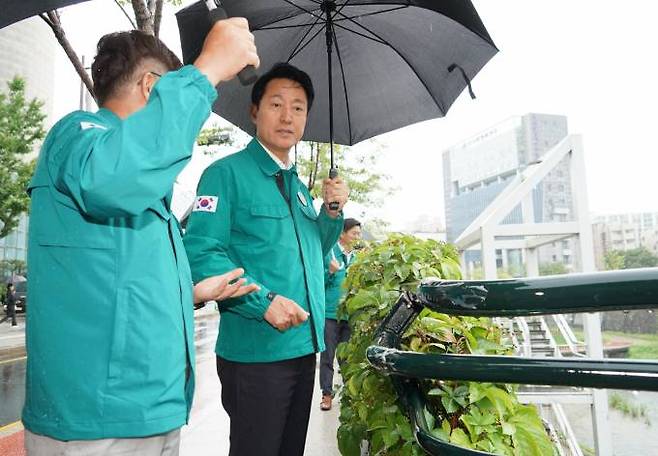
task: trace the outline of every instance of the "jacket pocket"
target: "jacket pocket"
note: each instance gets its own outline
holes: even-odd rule
[[[67,236],[41,236],[37,238],[38,245],[46,247],[63,247],[89,249],[97,249],[104,250],[115,249],[115,245],[113,239],[105,237],[93,237],[77,236],[74,238]]]
[[[112,338],[108,368],[108,379],[111,381],[121,378],[122,374],[122,368],[126,347],[128,319],[128,308],[129,292],[124,289],[118,289],[116,297],[114,319],[113,318]]]
[[[290,216],[290,211],[287,206],[277,205],[262,205],[258,206],[252,206],[250,209],[250,214],[255,217],[261,217],[277,219],[282,219]]]

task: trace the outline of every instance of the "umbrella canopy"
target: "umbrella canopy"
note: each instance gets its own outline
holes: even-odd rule
[[[15,284],[23,282],[26,282],[27,280],[24,276],[16,274],[15,274],[10,277],[9,282]]]
[[[35,15],[67,6],[83,2],[89,0],[4,0],[2,7],[3,11],[0,17],[0,29],[9,25]]]
[[[351,145],[382,133],[425,120],[444,116],[454,101],[497,50],[471,2],[467,0],[358,0],[224,0],[222,4],[230,16],[247,17],[256,40],[262,68],[267,69],[277,62],[286,61],[309,73],[314,83],[316,98],[308,119],[304,139],[330,143],[330,107],[334,108],[333,142]],[[177,12],[184,61],[189,64],[197,57],[210,26],[206,4],[201,1]],[[214,107],[216,113],[253,135],[255,130],[249,115],[251,87],[242,87],[237,80],[218,85],[220,95]],[[330,59],[327,53],[327,40],[332,42]]]

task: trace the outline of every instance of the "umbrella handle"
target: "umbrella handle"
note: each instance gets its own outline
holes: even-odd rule
[[[338,172],[337,168],[332,167],[329,172],[329,178],[332,179],[338,177]],[[339,206],[339,202],[330,202],[328,205],[330,210],[334,211],[338,210]]]
[[[218,21],[229,18],[224,8],[222,7],[220,2],[216,0],[207,0],[206,4],[209,10],[209,18],[212,25],[213,25]],[[247,86],[253,84],[258,78],[258,76],[253,65],[246,65],[238,74],[238,78],[243,86]]]

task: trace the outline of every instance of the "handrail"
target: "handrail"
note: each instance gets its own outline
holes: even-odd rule
[[[367,360],[378,370],[390,374],[401,401],[406,408],[414,427],[416,440],[423,449],[433,455],[481,455],[487,453],[458,447],[431,436],[423,415],[425,401],[417,379],[422,378],[520,384],[556,385],[658,391],[658,363],[646,361],[603,360],[556,358],[537,359],[501,356],[452,355],[424,354],[399,350],[402,335],[425,306],[435,311],[455,315],[482,316],[515,316],[649,308],[658,308],[658,268],[521,279],[486,281],[446,281],[433,278],[422,282],[418,294],[404,292],[375,334],[375,344],[367,349]]]
[[[552,404],[552,408],[554,413],[561,428],[561,432],[563,432],[565,436],[566,441],[570,451],[573,456],[583,456],[583,452],[577,442],[578,442],[573,430],[570,425],[563,408],[561,404]]]
[[[587,357],[584,353],[579,352],[576,345],[584,345],[578,341],[570,327],[562,314],[558,315],[554,315],[552,316],[559,330],[562,335],[569,350],[573,356],[578,357]]]
[[[543,317],[541,317],[540,321],[540,325],[546,336],[548,336],[549,341],[549,345],[552,349],[555,357],[562,357],[562,354],[558,345],[551,331]]]
[[[525,356],[530,357],[531,355],[531,344],[530,340],[531,338],[529,328],[527,322],[524,317],[515,317],[523,334],[523,352]]]
[[[592,312],[631,309],[650,309],[658,307],[658,268],[642,269],[536,277],[530,278],[483,281],[473,281],[430,279],[424,280],[419,289],[418,295],[425,305],[433,310],[448,314],[470,316],[510,316]]]

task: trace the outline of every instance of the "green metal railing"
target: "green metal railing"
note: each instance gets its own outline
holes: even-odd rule
[[[389,315],[377,330],[374,345],[367,349],[367,358],[375,368],[390,375],[399,397],[411,420],[419,446],[432,455],[484,455],[488,453],[462,448],[440,440],[431,435],[424,417],[425,400],[418,379],[458,380],[503,383],[570,386],[658,391],[658,361],[639,361],[548,358],[535,359],[506,356],[492,356],[424,354],[399,350],[401,336],[425,306],[437,312],[455,315],[498,317],[658,308],[658,268],[645,269],[506,280],[480,281],[457,281],[433,279],[424,281],[416,293],[403,293]]]

